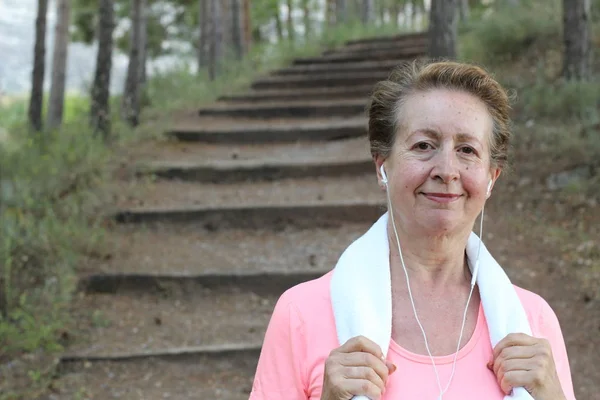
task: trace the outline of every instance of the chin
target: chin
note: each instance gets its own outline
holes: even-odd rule
[[[430,215],[421,219],[418,223],[421,228],[427,236],[437,236],[460,231],[464,228],[464,224],[459,221],[455,218],[449,215],[436,215],[434,216]]]

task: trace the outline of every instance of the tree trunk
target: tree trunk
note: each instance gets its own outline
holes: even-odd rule
[[[139,80],[141,85],[140,90],[143,91],[143,87],[147,80],[147,71],[148,49],[148,16],[149,12],[147,4],[147,0],[143,0],[141,19],[140,34],[140,69]]]
[[[397,26],[399,25],[399,16],[401,11],[401,7],[399,2],[398,1],[394,1],[390,8],[390,17],[394,25]]]
[[[361,9],[361,19],[362,23],[366,25],[372,22],[373,22],[374,16],[374,5],[373,0],[362,0]]]
[[[565,49],[564,52],[563,75],[567,80],[589,80],[591,75],[591,13],[589,0],[563,0],[563,24],[564,28],[563,37]]]
[[[429,32],[430,43],[429,50],[429,56],[434,59],[443,58],[453,59],[456,58],[457,19],[457,12],[458,0],[433,0],[431,4]]]
[[[252,46],[252,30],[251,7],[251,0],[243,0],[243,8],[244,42],[244,53],[248,53]]]
[[[199,5],[199,16],[200,26],[199,33],[198,56],[198,64],[199,70],[203,67],[208,66],[210,34],[211,30],[210,26],[209,5],[209,0],[200,0]]]
[[[95,76],[92,88],[91,105],[91,124],[95,134],[101,133],[107,142],[110,134],[110,109],[109,105],[110,87],[110,77],[112,66],[113,36],[113,31],[115,26],[114,15],[114,7],[113,0],[99,0],[98,19],[98,30],[97,34],[98,42],[98,47]]]
[[[242,9],[240,0],[231,0],[232,34],[232,40],[233,44],[234,54],[237,60],[241,60],[243,56],[244,50],[243,40],[242,23],[242,18],[241,14]]]
[[[336,0],[336,23],[341,24],[345,23],[348,19],[348,7],[347,0]]]
[[[326,19],[328,26],[334,26],[336,23],[336,0],[326,0]]]
[[[141,61],[142,51],[142,17],[145,7],[145,0],[133,0],[132,5],[130,18],[132,23],[130,33],[130,39],[129,60],[125,85],[122,98],[121,111],[122,116],[133,128],[139,124],[140,102]]]
[[[287,17],[286,22],[287,36],[289,40],[293,42],[295,39],[295,30],[293,20],[293,0],[287,0],[286,4],[287,6]]]
[[[284,37],[283,30],[283,23],[282,23],[279,9],[277,9],[274,15],[275,20],[275,24],[278,42],[282,41]]]
[[[311,34],[312,29],[310,7],[310,0],[302,0],[303,19],[304,29],[304,36],[308,38]]]
[[[32,128],[39,132],[42,128],[42,117],[45,65],[45,49],[46,23],[48,0],[38,0],[38,7],[35,30],[36,30],[34,50],[34,64],[32,74],[32,83],[29,107],[29,121]]]
[[[459,17],[461,22],[464,22],[468,21],[470,15],[469,0],[459,0]]]
[[[63,117],[65,87],[69,37],[70,15],[70,0],[57,0],[57,20],[55,30],[51,85],[48,108],[47,123],[49,129],[55,129],[61,125]]]
[[[210,5],[211,27],[209,59],[209,79],[214,80],[220,72],[220,67],[223,51],[223,43],[222,24],[217,21],[221,21],[222,16],[221,9],[221,0],[210,0],[211,4]]]

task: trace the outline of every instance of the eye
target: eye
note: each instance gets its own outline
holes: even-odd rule
[[[433,148],[429,143],[425,142],[418,142],[414,147],[415,149],[422,150],[427,150],[431,148]]]
[[[475,149],[469,146],[464,146],[460,148],[460,151],[465,154],[476,154],[476,153]]]

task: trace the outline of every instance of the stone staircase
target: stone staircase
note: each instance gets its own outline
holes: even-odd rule
[[[83,336],[61,359],[62,373],[57,398],[130,399],[205,399],[240,400],[248,398],[265,330],[275,302],[281,293],[292,285],[318,277],[331,269],[346,246],[365,231],[383,211],[385,199],[377,184],[367,142],[364,110],[371,87],[378,80],[384,79],[395,65],[425,54],[427,43],[424,33],[349,42],[318,57],[296,60],[292,65],[254,82],[249,92],[221,97],[217,103],[181,119],[167,134],[172,139],[150,151],[138,166],[135,178],[116,182],[117,199],[111,236],[117,250],[94,271],[80,280],[79,309],[96,311],[81,316]]]

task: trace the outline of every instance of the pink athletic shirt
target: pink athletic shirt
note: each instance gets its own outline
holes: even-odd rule
[[[286,291],[277,302],[266,333],[254,380],[250,400],[319,400],[322,391],[324,363],[331,351],[339,346],[330,299],[330,287],[331,271],[321,278],[300,284]],[[481,305],[476,327],[469,342],[458,352],[455,375],[450,387],[444,396],[444,400],[502,400],[504,396],[493,373],[486,365],[493,355],[487,325]],[[410,353],[391,340],[387,358],[399,368],[388,379],[384,400],[437,400],[439,391],[434,372],[429,356]],[[533,335],[549,340],[563,390],[568,400],[575,399],[566,348],[557,317],[545,300],[532,292],[516,287],[517,292],[527,314]],[[434,357],[443,389],[447,384],[452,369],[453,355]]]

